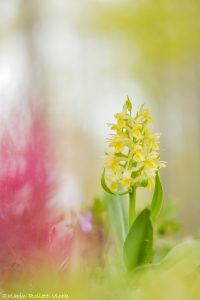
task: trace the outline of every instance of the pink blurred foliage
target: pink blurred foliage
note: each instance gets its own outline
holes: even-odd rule
[[[52,138],[46,128],[44,119],[42,113],[30,113],[30,120],[28,125],[21,118],[15,116],[7,129],[4,130],[0,140],[0,246],[0,275],[16,268],[21,268],[24,264],[39,265],[44,257],[59,264],[66,260],[69,255],[73,240],[72,235],[68,232],[63,224],[64,216],[51,204],[51,200],[56,192],[57,187],[56,176],[56,165],[53,148]]]

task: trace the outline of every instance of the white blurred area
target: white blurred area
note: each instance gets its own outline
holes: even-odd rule
[[[22,117],[26,110],[27,102],[32,101],[34,105],[42,104],[45,108],[49,123],[56,137],[55,142],[62,172],[60,183],[60,190],[57,198],[60,203],[69,206],[73,209],[78,209],[84,201],[90,201],[101,192],[99,180],[102,169],[102,159],[105,139],[108,132],[106,123],[112,121],[114,112],[119,111],[127,94],[140,100],[142,96],[138,87],[133,85],[133,81],[125,80],[112,72],[112,52],[107,40],[89,37],[83,33],[78,24],[82,14],[82,9],[89,5],[89,1],[55,0],[30,1],[24,0],[0,0],[0,115],[1,129],[8,122],[13,109],[21,111]]]

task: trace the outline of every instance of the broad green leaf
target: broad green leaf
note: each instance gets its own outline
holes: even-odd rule
[[[103,189],[108,193],[112,195],[125,195],[129,193],[128,191],[122,192],[112,192],[108,187],[106,184],[105,177],[105,168],[104,170],[101,177],[101,184]]]
[[[148,209],[144,209],[139,215],[131,227],[129,231],[126,239],[124,245],[124,258],[125,264],[128,270],[132,270],[136,267],[143,264],[150,263],[152,259],[153,237],[153,229],[150,217],[150,210]]]
[[[122,256],[122,252],[123,244],[125,240],[127,233],[128,223],[127,216],[127,212],[125,211],[125,207],[126,201],[125,197],[117,196],[112,196],[108,195],[106,198],[108,204],[110,220],[111,226],[113,231],[120,255],[121,256]]]
[[[151,211],[151,216],[152,222],[154,222],[158,216],[161,210],[162,206],[163,195],[163,191],[160,179],[158,172],[157,172],[155,181],[155,185],[154,192],[152,200],[150,209]]]
[[[173,248],[160,263],[159,266],[160,267],[164,270],[175,270],[184,276],[190,273],[194,270],[199,267],[200,263],[200,241],[194,240],[189,240],[187,241],[182,243]]]
[[[196,271],[199,273],[200,259],[200,241],[196,240],[188,240],[179,244],[170,250],[167,254],[161,261],[154,263],[154,262],[150,265],[141,266],[136,270],[139,272],[142,271],[142,276],[144,277],[143,271],[146,271],[148,275],[149,280],[150,271],[154,271],[150,274],[157,277],[159,273],[156,273],[156,271],[161,272],[166,275],[166,279],[170,277],[173,273],[177,278],[184,277],[190,275]],[[138,272],[137,274],[138,277]]]

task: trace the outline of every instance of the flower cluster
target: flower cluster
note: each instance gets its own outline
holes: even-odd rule
[[[132,105],[130,100],[128,97],[122,109],[122,112],[115,114],[116,124],[109,124],[113,132],[108,140],[109,149],[106,153],[105,162],[105,181],[111,191],[116,192],[121,188],[129,190],[134,186],[138,187],[140,186],[147,187],[150,189],[154,186],[156,173],[160,168],[165,166],[164,162],[160,161],[159,148],[159,134],[153,134],[153,130],[149,123],[153,120],[150,114],[150,110],[145,108],[142,104],[136,115],[132,117]]]

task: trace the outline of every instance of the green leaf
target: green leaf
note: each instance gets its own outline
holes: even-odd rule
[[[163,191],[162,186],[158,172],[157,171],[156,178],[154,192],[152,200],[150,209],[151,211],[151,218],[152,222],[154,222],[158,216],[160,212],[162,207],[163,197]]]
[[[110,222],[114,235],[118,251],[119,251],[120,257],[123,255],[122,251],[124,242],[127,234],[128,225],[128,221],[126,209],[125,210],[126,201],[125,196],[121,198],[121,196],[112,196],[108,195],[106,198],[108,205],[109,212]]]
[[[132,270],[136,267],[143,264],[150,263],[152,259],[152,255],[153,251],[152,252],[153,244],[153,229],[150,217],[150,210],[148,209],[144,209],[139,215],[131,227],[129,231],[126,239],[124,245],[124,258],[125,264],[128,270]]]
[[[122,196],[120,195],[125,195],[129,193],[128,191],[122,192],[112,192],[108,187],[106,184],[105,179],[105,168],[104,170],[101,177],[101,185],[104,190],[108,193],[112,195],[118,195]]]
[[[197,268],[199,267],[200,261],[200,241],[194,240],[188,240],[178,245],[172,249],[160,263],[159,265],[162,269],[163,270],[176,270],[176,272],[178,272],[183,276],[187,275],[192,272]]]
[[[130,99],[127,95],[126,104],[127,109],[130,113],[131,115],[132,109],[132,104]]]

